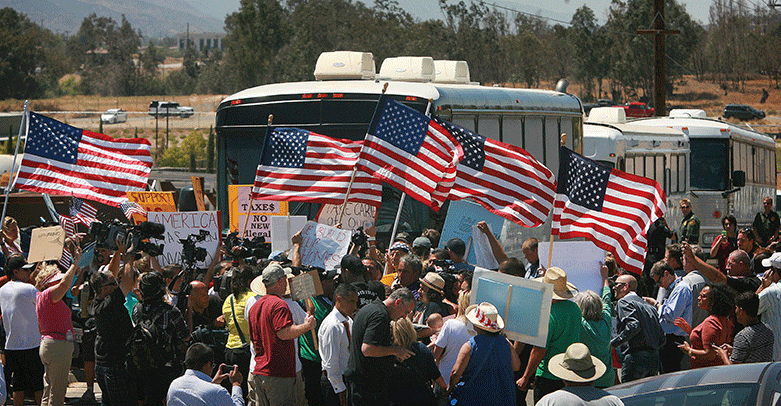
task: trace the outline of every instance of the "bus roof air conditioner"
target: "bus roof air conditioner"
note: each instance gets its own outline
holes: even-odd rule
[[[382,63],[379,74],[379,79],[383,79],[414,82],[432,82],[435,78],[435,67],[433,58],[429,57],[419,57],[406,56],[387,58]]]
[[[376,75],[376,68],[372,53],[368,52],[338,51],[333,52],[324,52],[320,54],[316,63],[314,74],[316,80],[363,80],[361,79],[373,80]]]
[[[438,83],[453,84],[470,84],[470,74],[468,65],[466,61],[438,60],[434,60],[435,72],[435,77],[434,81]]]

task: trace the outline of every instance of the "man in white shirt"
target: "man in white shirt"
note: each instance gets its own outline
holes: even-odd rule
[[[761,317],[762,322],[773,331],[774,337],[778,338],[774,341],[773,350],[773,361],[781,360],[781,283],[778,283],[781,278],[781,253],[774,253],[771,257],[763,260],[761,265],[771,267],[763,274],[762,283],[756,292],[759,297],[759,306],[758,313]]]
[[[13,392],[14,406],[23,406],[25,391],[34,392],[37,405],[41,403],[43,384],[44,368],[39,355],[39,349],[41,341],[36,310],[36,296],[38,291],[30,282],[30,275],[34,268],[34,264],[28,264],[22,255],[13,255],[6,261],[5,271],[10,281],[0,288],[0,309],[4,328],[6,333],[5,352],[5,365],[11,378],[11,388]]]
[[[348,283],[341,283],[335,291],[335,303],[334,308],[323,321],[318,332],[319,349],[322,361],[321,365],[326,374],[321,378],[321,383],[326,399],[326,406],[347,406],[346,386],[343,379],[343,373],[347,369],[349,358],[349,350],[352,321],[351,317],[357,308],[358,294],[356,287]]]
[[[209,347],[201,343],[195,343],[188,348],[185,358],[185,364],[187,369],[183,375],[172,382],[167,393],[167,406],[244,406],[241,385],[243,377],[237,366],[233,366],[229,371],[222,370],[226,365],[222,363],[214,378],[210,377],[214,371],[214,353]],[[219,384],[227,377],[233,386],[231,395]]]

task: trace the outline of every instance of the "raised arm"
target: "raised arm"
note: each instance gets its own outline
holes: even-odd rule
[[[478,229],[486,235],[488,239],[491,246],[492,252],[498,264],[500,264],[508,258],[503,248],[499,242],[493,234],[485,221],[480,221],[477,225]]]
[[[699,270],[707,279],[715,283],[725,284],[727,280],[726,276],[716,268],[702,260],[694,254],[688,243],[683,242],[681,245],[682,249],[687,261],[688,261],[694,265],[695,269]]]

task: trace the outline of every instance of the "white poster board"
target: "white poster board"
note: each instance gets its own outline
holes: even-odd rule
[[[345,207],[344,214],[341,220],[343,229],[350,230],[355,230],[362,225],[364,230],[374,225],[376,217],[376,208],[368,204],[352,202],[348,202]],[[342,209],[342,205],[327,204],[323,204],[315,219],[319,223],[331,226],[335,226],[338,222]]]
[[[272,251],[284,251],[291,248],[291,239],[293,235],[299,231],[301,231],[306,224],[307,220],[307,216],[270,216],[271,224],[271,247]]]
[[[472,225],[472,243],[476,259],[475,265],[487,269],[498,269],[499,265],[493,253],[488,236],[479,229],[477,225]],[[493,234],[493,231],[490,224],[488,224],[489,231]]]
[[[483,302],[489,302],[495,306],[505,322],[505,335],[512,340],[519,341],[539,347],[546,348],[551,305],[552,301],[553,285],[476,267],[473,277],[471,303],[476,304]]]
[[[30,244],[30,249],[27,260],[30,263],[54,260],[59,260],[61,257],[65,240],[65,232],[61,226],[57,225],[56,226],[36,228],[32,230]]]
[[[589,241],[554,241],[551,266],[559,267],[566,272],[568,281],[576,286],[580,292],[591,290],[601,296],[602,282],[599,261],[604,262],[605,251]],[[538,252],[541,264],[546,266],[550,243],[540,241],[538,247]]]
[[[163,253],[157,257],[161,267],[170,264],[182,264],[183,243],[179,240],[186,239],[193,234],[199,234],[201,230],[208,230],[209,234],[204,241],[195,243],[196,247],[205,249],[207,254],[204,261],[195,263],[198,268],[206,268],[211,262],[220,242],[222,229],[220,211],[203,211],[194,212],[148,212],[148,221],[159,223],[165,226],[165,236]],[[159,240],[152,239],[151,242],[159,244]]]
[[[342,257],[347,254],[353,231],[340,229],[311,221],[307,222],[302,231],[303,240],[301,249],[302,261],[303,265],[318,267],[328,270],[336,269],[340,264]]]

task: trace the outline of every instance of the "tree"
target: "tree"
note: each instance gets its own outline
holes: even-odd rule
[[[207,166],[207,173],[214,173],[215,142],[214,133],[212,125],[210,126],[208,138],[207,143],[207,152],[206,156]]]
[[[572,44],[574,57],[576,78],[583,84],[583,91],[580,97],[585,101],[591,101],[599,98],[599,95],[594,96],[594,81],[599,75],[598,71],[600,54],[598,52],[598,43],[599,39],[597,35],[598,29],[596,18],[592,10],[588,7],[584,5],[576,10],[572,18],[568,36]]]
[[[26,15],[17,13],[13,8],[5,7],[0,10],[0,99],[18,98],[16,99],[34,98],[42,95],[43,87],[36,77],[36,70],[44,61],[44,30],[29,20]]]

